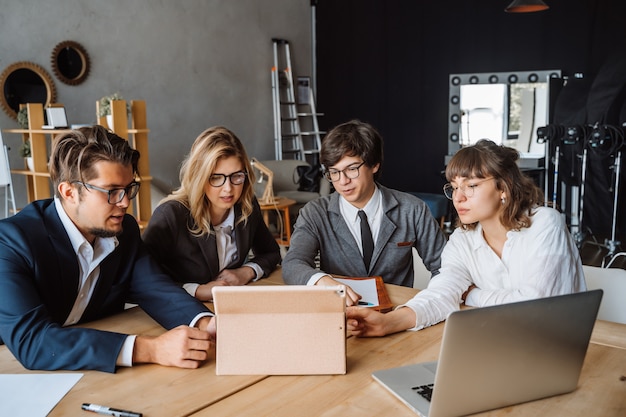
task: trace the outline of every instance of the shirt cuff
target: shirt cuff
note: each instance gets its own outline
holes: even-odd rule
[[[183,284],[182,288],[188,293],[192,296],[195,297],[196,291],[200,284],[196,283],[185,283],[187,284]]]
[[[414,312],[416,316],[416,324],[414,327],[406,329],[408,331],[417,331],[422,329],[426,327],[422,324],[418,324],[418,313],[415,309],[408,305],[404,304],[396,307],[394,310],[397,310],[401,308],[411,308]]]
[[[128,367],[132,367],[132,361],[134,349],[134,345],[136,337],[136,335],[130,335],[126,337],[126,338],[118,355],[116,362],[116,366]]]
[[[194,317],[194,319],[190,322],[189,326],[191,327],[195,327],[195,325],[201,318],[206,317],[212,317],[215,315],[211,312],[202,312],[204,313],[200,313]]]
[[[263,269],[257,264],[253,262],[248,262],[243,265],[251,268],[255,271],[256,275],[257,276],[250,281],[250,282],[254,282],[258,280],[263,277],[264,273]]]
[[[321,272],[322,273],[315,273],[308,281],[306,285],[316,285],[317,282],[323,277],[330,274],[325,273]]]

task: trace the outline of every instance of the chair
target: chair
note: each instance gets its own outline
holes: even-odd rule
[[[3,143],[2,136],[0,132],[0,187],[4,187],[5,201],[5,213],[4,217],[9,217],[9,202],[11,202],[12,208],[12,212],[16,213],[15,199],[12,182],[7,148]]]
[[[443,229],[445,220],[448,214],[449,205],[449,201],[443,194],[439,194],[416,192],[408,192],[411,194],[419,198],[425,202],[429,208],[434,218],[438,220],[441,228]]]
[[[597,289],[603,289],[604,292],[597,319],[626,324],[626,270],[619,268],[602,268],[593,266],[583,265],[583,269],[588,290]]]
[[[416,249],[413,247],[412,249],[413,259],[414,279],[413,288],[420,289],[424,289],[427,287],[432,275],[430,271],[426,268],[423,262]]]

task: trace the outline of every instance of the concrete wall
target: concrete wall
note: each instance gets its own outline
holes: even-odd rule
[[[147,101],[151,171],[156,183],[168,188],[177,186],[179,165],[194,139],[205,128],[220,124],[232,129],[244,143],[250,156],[266,159],[274,159],[272,103],[270,73],[273,58],[271,37],[290,39],[294,74],[311,76],[311,9],[309,0],[66,0],[0,0],[0,71],[17,61],[31,61],[44,67],[54,79],[57,90],[57,101],[66,105],[69,123],[95,123],[95,101],[102,96],[119,91],[125,99],[143,99]],[[63,40],[75,40],[85,47],[91,59],[91,71],[85,82],[77,86],[66,85],[55,78],[50,63],[52,49]],[[12,165],[21,167],[23,163],[17,154],[19,135],[4,134],[4,142],[11,146],[10,159]],[[24,177],[13,175],[18,207],[25,204]],[[0,116],[0,129],[16,128],[18,123],[3,112]]]

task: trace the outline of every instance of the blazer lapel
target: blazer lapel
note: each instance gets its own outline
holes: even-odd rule
[[[48,231],[48,235],[51,248],[50,255],[57,257],[58,267],[56,273],[58,286],[56,296],[63,301],[57,304],[65,309],[62,314],[64,321],[69,314],[78,294],[79,278],[79,264],[66,231],[56,210],[54,202],[45,209],[46,228]],[[48,271],[52,274],[54,271]]]
[[[219,271],[219,258],[217,252],[217,244],[216,240],[215,231],[211,227],[211,233],[202,237],[197,239],[198,244],[203,255],[206,261],[210,271],[210,276],[214,277],[218,275]]]
[[[375,243],[372,259],[370,266],[375,265],[384,248],[387,244],[397,227],[393,221],[390,213],[398,206],[398,201],[391,194],[387,193],[385,188],[377,184],[381,193],[382,203],[382,211],[381,222],[377,240]]]

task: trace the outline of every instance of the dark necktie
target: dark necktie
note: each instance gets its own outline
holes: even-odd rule
[[[363,253],[363,258],[366,269],[369,271],[371,259],[373,254],[374,244],[370,227],[369,226],[366,213],[362,210],[358,210],[358,214],[360,221],[361,234]]]

